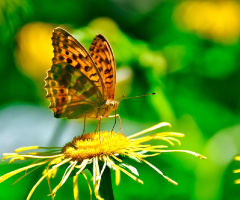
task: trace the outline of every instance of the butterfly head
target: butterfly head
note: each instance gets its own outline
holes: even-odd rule
[[[109,101],[108,103],[110,108],[112,109],[110,110],[117,110],[118,106],[119,106],[119,102],[117,101]]]

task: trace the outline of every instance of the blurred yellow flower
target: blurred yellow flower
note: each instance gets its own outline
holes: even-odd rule
[[[189,31],[194,31],[201,36],[205,37],[212,40],[222,43],[233,43],[237,41],[240,34],[240,2],[233,0],[210,0],[206,1],[196,0],[194,1],[185,1],[179,4],[176,8],[174,12],[174,17],[176,21],[180,26]]]
[[[236,184],[240,184],[240,179],[238,179],[233,182]],[[238,161],[240,161],[240,156],[235,156],[235,158],[234,159]],[[240,169],[237,169],[232,172],[236,173],[240,173]]]
[[[144,182],[138,178],[137,179],[138,173],[136,168],[125,163],[124,162],[124,158],[130,158],[136,161],[145,163],[173,184],[177,185],[177,182],[166,176],[157,168],[152,164],[146,160],[146,158],[169,152],[182,152],[189,153],[202,159],[207,159],[203,156],[194,152],[186,150],[168,150],[166,145],[158,145],[145,143],[154,140],[160,140],[168,142],[172,147],[176,141],[180,145],[180,141],[174,137],[183,137],[185,134],[172,132],[163,132],[145,136],[138,137],[146,133],[165,126],[170,126],[171,124],[163,122],[133,135],[126,137],[122,133],[106,132],[108,131],[91,133],[76,137],[62,148],[58,147],[47,148],[35,146],[25,147],[15,150],[15,153],[4,154],[3,161],[11,157],[10,164],[16,160],[34,159],[33,164],[8,173],[0,177],[0,183],[4,181],[12,176],[21,172],[47,164],[42,176],[36,183],[28,194],[27,200],[29,200],[37,187],[45,178],[48,180],[50,192],[53,200],[58,190],[67,180],[72,173],[74,176],[73,180],[74,188],[74,199],[79,200],[78,179],[79,174],[83,175],[87,182],[90,190],[90,195],[92,199],[92,191],[87,177],[84,172],[84,169],[91,168],[93,173],[93,182],[94,192],[97,199],[103,199],[99,193],[100,184],[103,172],[108,167],[115,171],[115,177],[116,185],[120,184],[120,172],[124,173],[134,180],[142,184]],[[50,178],[54,178],[59,168],[65,164],[67,164],[65,172],[59,184],[52,190],[50,184]],[[36,149],[44,149],[49,151],[44,152],[40,151],[38,152],[22,153],[20,152]],[[24,176],[31,172],[26,172]]]
[[[21,72],[33,80],[37,81],[41,80],[41,81],[45,78],[47,69],[51,66],[52,62],[53,53],[53,49],[51,43],[52,29],[53,31],[54,26],[50,24],[39,22],[33,22],[28,24],[27,24],[21,28],[17,35],[17,44],[18,48],[16,50],[15,54],[17,62],[18,67]]]

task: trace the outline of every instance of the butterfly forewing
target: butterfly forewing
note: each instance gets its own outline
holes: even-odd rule
[[[58,27],[54,29],[52,38],[52,42],[54,49],[53,65],[61,63],[67,63],[79,70],[79,71],[91,80],[99,89],[103,98],[103,103],[107,101],[107,96],[105,95],[106,91],[104,84],[104,83],[98,70],[96,66],[91,57],[84,47],[69,33],[63,29]]]
[[[116,81],[116,66],[112,49],[109,43],[106,38],[102,35],[98,34],[94,39],[90,47],[90,55],[94,61],[97,67],[101,74],[106,89],[107,95],[107,99],[110,100],[114,100]]]
[[[75,67],[70,64],[63,62],[56,64],[54,64],[48,72],[47,78],[45,79],[46,83],[45,87],[47,91],[47,95],[46,97],[50,100],[50,104],[49,108],[54,112],[55,117],[80,118],[92,112],[93,108],[103,104],[103,97],[99,89],[96,85],[94,81],[89,78],[79,70]]]

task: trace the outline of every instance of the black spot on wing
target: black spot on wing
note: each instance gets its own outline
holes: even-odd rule
[[[93,77],[91,76],[96,76],[97,74],[98,73],[95,73],[91,74],[89,78]]]
[[[101,57],[99,60],[99,63],[102,63],[103,61],[103,59]]]
[[[85,66],[84,70],[87,72],[89,72],[92,68],[92,66]]]
[[[80,67],[82,66],[78,63],[75,67],[78,69],[82,68]]]
[[[113,78],[113,75],[108,75],[110,76],[106,77],[106,79],[109,78]]]
[[[82,60],[84,56],[81,54],[79,54],[78,57]]]
[[[67,58],[67,63],[72,63],[72,60],[69,58]]]
[[[97,69],[101,72],[102,70],[103,72],[103,67],[102,66]]]
[[[64,57],[63,56],[59,56],[59,60],[62,61],[64,60]]]
[[[77,60],[77,56],[74,54],[73,53],[72,58],[75,60]]]
[[[111,72],[112,70],[112,68],[108,69],[107,68],[104,72],[104,74],[107,74]]]
[[[105,61],[106,64],[110,64],[110,60],[109,62],[108,58],[106,58]]]
[[[99,82],[99,78],[98,80],[93,81],[95,80],[91,80],[94,82]]]
[[[105,85],[108,84],[112,84],[113,81],[109,82],[107,82],[106,80]]]

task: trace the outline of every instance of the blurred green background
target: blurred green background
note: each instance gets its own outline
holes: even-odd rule
[[[172,123],[172,131],[181,132],[187,135],[182,140],[182,146],[175,148],[191,150],[207,156],[208,160],[201,160],[187,154],[179,153],[168,153],[148,159],[166,175],[179,183],[177,187],[168,182],[147,165],[137,163],[135,164],[145,185],[141,185],[124,175],[119,186],[113,186],[116,199],[123,200],[147,199],[180,200],[201,200],[240,199],[240,186],[234,184],[234,180],[240,178],[240,174],[232,174],[233,169],[240,168],[240,162],[234,161],[233,157],[240,154],[240,52],[240,2],[232,0],[211,1],[139,0],[102,0],[98,1],[62,0],[0,0],[0,76],[1,82],[0,105],[0,153],[12,152],[18,147],[35,145],[46,146],[61,146],[82,132],[83,120],[68,120],[54,119],[52,112],[48,108],[49,103],[45,98],[46,92],[43,88],[47,70],[51,67],[52,50],[51,35],[53,28],[59,26],[68,30],[88,49],[92,40],[97,33],[101,33],[107,37],[113,49],[117,65],[117,84],[116,99],[122,95],[133,96],[156,92],[157,95],[121,101],[118,112],[121,116],[124,133],[129,135],[163,121]],[[0,200],[16,199],[24,200],[31,188],[41,176],[41,168],[11,187],[12,183],[21,175],[11,178],[0,185]],[[57,192],[56,200],[73,199],[72,180],[68,180],[66,184]],[[32,199],[51,199],[46,180],[34,192]],[[0,163],[0,175],[28,164],[20,162],[8,165],[6,161]],[[81,199],[89,199],[89,193],[86,182],[80,178],[79,186]],[[110,130],[115,119],[104,119],[102,129]],[[97,120],[87,120],[87,132],[95,130]],[[53,184],[60,182],[60,176],[54,179]]]

